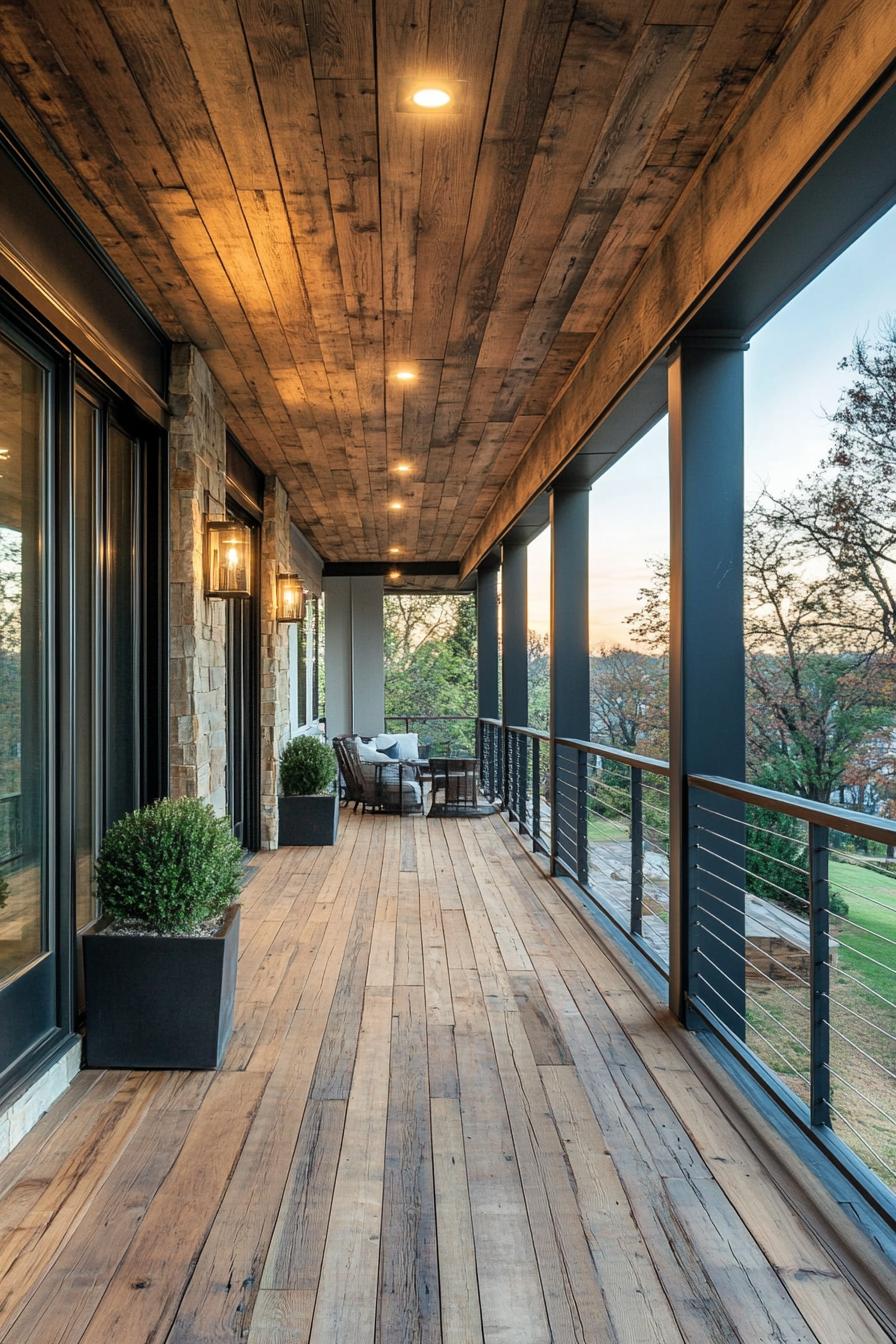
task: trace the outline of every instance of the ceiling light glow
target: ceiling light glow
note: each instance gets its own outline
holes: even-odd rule
[[[416,374],[412,369],[404,368],[396,370],[394,377],[401,382],[410,382],[416,380]]]
[[[412,95],[412,101],[416,106],[426,110],[435,110],[443,108],[452,103],[451,95],[447,90],[436,87],[424,87],[416,90]]]

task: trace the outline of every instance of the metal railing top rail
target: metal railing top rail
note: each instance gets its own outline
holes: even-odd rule
[[[422,712],[418,713],[399,713],[383,715],[386,721],[392,720],[438,722],[477,722],[476,714],[463,715],[458,714],[446,715],[435,715]]]
[[[669,776],[670,770],[668,762],[602,744],[572,738],[556,737],[554,741],[557,746],[578,750],[605,757],[644,770],[665,776]]]
[[[789,815],[811,824],[869,839],[887,845],[896,845],[896,822],[872,817],[833,805],[802,799],[770,789],[717,776],[696,774],[688,776],[688,786]]]
[[[508,724],[504,726],[507,733],[513,733],[529,737],[531,739],[536,739],[547,742],[551,740],[549,732],[531,727],[527,726],[526,727]],[[498,722],[500,721],[480,720],[483,722]]]
[[[483,716],[479,715],[476,720],[480,723],[500,728],[503,727],[503,721],[500,719]]]

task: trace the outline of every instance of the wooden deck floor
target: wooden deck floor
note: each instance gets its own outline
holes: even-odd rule
[[[223,1071],[216,1075],[85,1073],[0,1168],[0,1339],[21,1344],[249,1341],[253,1344],[411,1344],[729,1341],[848,1344],[888,1338],[708,1093],[677,1044],[497,818],[458,822],[347,817],[337,849],[263,855],[244,899],[237,1029]]]

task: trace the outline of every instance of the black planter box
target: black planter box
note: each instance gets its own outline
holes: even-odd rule
[[[102,927],[83,936],[86,1014],[86,1065],[92,1068],[124,1068],[213,1070],[219,1067],[232,1031],[238,955],[240,906],[230,906],[220,932],[213,937],[183,937],[103,934]]]
[[[333,846],[337,839],[339,797],[334,793],[309,795],[281,795],[278,800],[279,810],[279,831],[278,838],[280,846]]]

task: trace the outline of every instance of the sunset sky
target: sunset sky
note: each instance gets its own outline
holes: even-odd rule
[[[823,412],[832,410],[849,375],[836,368],[857,334],[875,337],[883,318],[896,315],[896,211],[894,207],[756,335],[746,356],[746,502],[751,503],[766,482],[777,490],[789,488],[819,461],[827,445],[829,430]],[[590,619],[592,648],[614,643],[631,643],[624,618],[636,608],[638,590],[649,577],[645,559],[668,551],[668,479],[665,419],[639,441],[592,489],[590,504]],[[529,627],[546,633],[549,615],[549,535],[546,530],[529,548]]]

